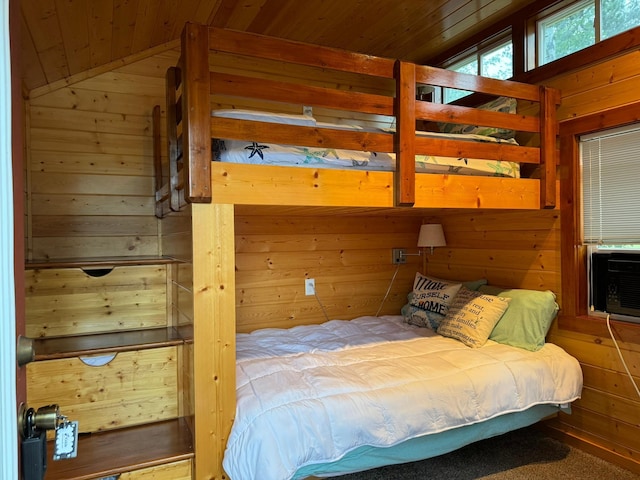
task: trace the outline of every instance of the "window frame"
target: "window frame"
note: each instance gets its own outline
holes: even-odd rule
[[[595,315],[590,315],[588,309],[587,246],[583,242],[582,207],[582,192],[580,168],[580,136],[600,131],[632,124],[638,122],[637,112],[640,107],[640,101],[609,110],[606,116],[599,112],[561,122],[559,130],[560,142],[560,188],[562,193],[560,206],[561,214],[561,278],[562,308],[558,320],[559,328],[597,335],[608,335],[605,318]],[[640,337],[640,324],[616,321],[612,318],[611,323],[618,329],[627,331],[632,335]]]
[[[511,70],[512,74],[509,78],[513,78],[515,71],[514,59],[516,46],[512,37],[511,29],[507,29],[485,41],[471,48],[464,51],[452,58],[444,64],[442,68],[452,70],[455,65],[475,61],[477,65],[476,75],[481,76],[483,62],[482,61],[483,56],[496,50],[508,44],[511,44],[512,50],[512,59]],[[442,88],[442,102],[446,104],[446,89]],[[465,95],[463,98],[469,95]]]
[[[571,55],[585,50],[640,26],[625,30],[605,39],[602,38],[602,0],[565,0],[543,9],[536,14],[531,16],[527,20],[525,29],[526,33],[525,46],[525,60],[524,71],[531,71],[561,60]],[[593,3],[594,7],[594,16],[593,20],[594,36],[594,43],[577,51],[540,65],[541,49],[541,41],[539,27],[540,22],[559,14],[564,10],[570,10],[576,7],[580,3]]]
[[[535,54],[531,57],[535,58],[535,64],[532,68],[537,68],[570,55],[575,52],[570,53],[541,64],[543,35],[541,33],[541,24],[546,21],[551,19],[564,13],[566,16],[571,15],[583,8],[587,8],[592,4],[594,8],[594,20],[592,24],[594,31],[594,43],[575,51],[582,50],[598,43],[600,35],[599,36],[600,24],[599,18],[600,4],[600,0],[574,0],[569,2],[564,2],[556,8],[546,10],[537,15],[532,25],[535,37]],[[584,4],[584,7],[580,8],[580,4]]]

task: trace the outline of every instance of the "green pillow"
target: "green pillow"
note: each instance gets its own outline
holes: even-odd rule
[[[479,288],[480,292],[512,299],[507,309],[488,337],[497,342],[533,351],[539,350],[544,344],[546,335],[559,309],[554,292],[548,291],[541,291],[521,289],[507,289],[486,285]]]

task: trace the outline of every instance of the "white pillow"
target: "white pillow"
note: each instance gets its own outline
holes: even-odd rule
[[[316,119],[307,115],[298,115],[248,110],[238,109],[218,109],[216,110],[212,110],[211,115],[215,117],[232,118],[237,119],[258,121],[272,123],[307,126],[316,126]]]

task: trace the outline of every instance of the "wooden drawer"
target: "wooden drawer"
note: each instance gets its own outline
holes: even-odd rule
[[[55,403],[59,405],[61,412],[71,420],[79,421],[79,432],[92,432],[174,418],[178,416],[178,346],[167,347],[118,353],[108,364],[101,366],[89,366],[78,358],[71,358],[36,362],[27,365],[27,401],[29,405],[40,406]]]
[[[120,475],[118,480],[192,480],[192,463],[190,459],[169,464],[137,470]]]
[[[59,336],[137,329],[166,326],[167,322],[167,265],[137,266],[119,266],[109,269],[84,270],[80,268],[29,269],[25,271],[26,297],[26,334],[30,337],[40,337]]]

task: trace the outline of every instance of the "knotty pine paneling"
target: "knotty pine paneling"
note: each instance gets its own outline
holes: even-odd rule
[[[88,237],[75,236],[34,238],[31,245],[34,259],[54,258],[73,259],[78,258],[124,256],[128,255],[139,256],[153,256],[158,254],[158,240],[156,235],[148,235],[144,236],[132,234],[128,236],[110,236]]]
[[[446,278],[470,279],[475,278],[486,278],[490,284],[515,288],[526,288],[540,290],[550,290],[560,297],[560,263],[559,248],[560,227],[559,210],[537,210],[536,211],[502,212],[474,211],[467,213],[445,214],[431,218],[435,222],[442,223],[448,246],[434,249],[433,255],[427,255],[428,273]]]
[[[344,216],[312,215],[261,215],[258,208],[255,215],[248,215],[244,209],[235,219],[237,327],[242,332],[266,326],[284,327],[305,323],[318,323],[325,319],[322,307],[315,298],[304,296],[304,278],[315,278],[318,297],[325,308],[329,318],[352,318],[359,315],[375,314],[396,268],[390,264],[391,248],[402,247],[412,254],[417,252],[415,245],[422,216],[348,215]],[[525,288],[548,289],[559,292],[559,220],[557,211],[509,212],[490,213],[475,211],[471,213],[445,214],[429,218],[444,224],[448,245],[427,256],[429,273],[446,278],[469,280],[476,278],[488,278],[491,284]],[[397,313],[405,301],[416,271],[422,269],[422,259],[411,256],[408,264],[401,266],[382,313]]]
[[[580,360],[584,372],[585,394],[573,415],[562,415],[552,424],[557,430],[593,449],[595,453],[634,471],[640,474],[640,446],[637,439],[640,422],[640,399],[633,388],[611,339],[584,333],[563,330],[553,326],[549,338]],[[560,121],[599,112],[606,116],[607,110],[640,100],[640,90],[636,87],[640,82],[639,52],[635,51],[554,79],[549,84],[562,90],[562,103],[558,112]],[[640,372],[639,368],[640,348],[636,338],[626,334],[626,330],[614,329],[622,354],[636,382],[640,383]]]
[[[165,266],[128,266],[115,268],[100,276],[93,276],[78,268],[29,269],[25,273],[26,301],[26,332],[29,337],[44,337],[118,331],[133,329],[167,326],[167,306],[166,302],[167,270]]]
[[[146,59],[131,72],[127,65],[30,99],[28,106],[28,127],[29,139],[27,147],[29,167],[28,198],[29,204],[28,255],[30,259],[76,258],[102,256],[161,255],[158,221],[155,217],[151,112],[154,104],[164,104],[164,73],[158,71],[172,53],[166,53],[159,62]]]
[[[235,218],[237,331],[249,331],[266,326],[287,327],[302,324],[323,322],[328,318],[350,319],[362,315],[374,315],[381,307],[381,314],[398,314],[411,288],[416,271],[421,269],[422,264],[417,256],[408,257],[408,263],[400,266],[388,297],[382,305],[382,300],[396,269],[391,262],[391,248],[406,248],[408,253],[417,253],[416,243],[421,220],[421,216],[271,216],[242,214]],[[304,278],[315,278],[317,297],[304,295]]]
[[[79,420],[79,432],[91,432],[117,428],[177,417],[178,406],[176,385],[177,379],[177,346],[119,353],[104,366],[93,366],[86,364],[79,358],[73,358],[35,362],[27,365],[27,399],[30,404],[39,405],[58,404],[61,410],[72,419]]]

